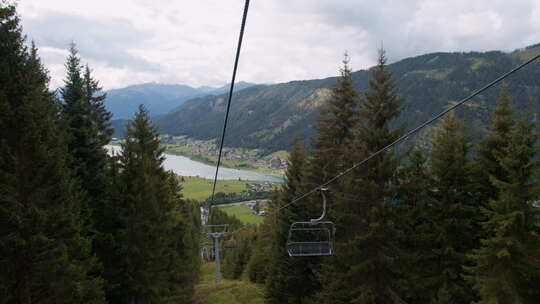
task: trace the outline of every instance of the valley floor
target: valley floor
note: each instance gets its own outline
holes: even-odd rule
[[[244,204],[236,204],[238,205],[220,207],[224,212],[231,216],[235,216],[238,219],[245,224],[259,224],[264,221],[264,217],[260,215],[256,215],[253,210]]]
[[[213,183],[213,180],[196,177],[192,177],[186,176],[181,178],[182,192],[184,197],[188,199],[204,200],[211,196]],[[247,186],[248,185],[256,182],[233,180],[218,180],[216,187],[216,192],[231,193],[238,193],[248,189]]]

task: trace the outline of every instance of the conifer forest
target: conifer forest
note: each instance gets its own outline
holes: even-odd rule
[[[143,104],[122,126],[124,135],[117,154],[106,150],[114,135],[113,114],[106,108],[107,96],[76,40],[66,46],[63,82],[59,89],[51,90],[49,70],[43,65],[37,45],[26,37],[16,3],[0,0],[0,304],[43,304],[82,303],[100,304],[201,303],[216,293],[220,283],[206,281],[201,269],[219,262],[224,281],[251,284],[261,291],[257,298],[218,303],[313,304],[540,304],[540,137],[536,99],[519,100],[524,95],[514,96],[516,81],[504,80],[491,87],[491,106],[482,130],[470,119],[472,111],[451,110],[399,144],[417,124],[402,116],[408,103],[398,86],[384,49],[379,47],[376,65],[369,69],[369,76],[360,90],[349,63],[355,58],[345,53],[339,69],[339,76],[320,105],[307,133],[289,134],[290,148],[283,183],[270,191],[262,224],[247,224],[205,201],[186,198],[182,177],[165,168],[165,150],[161,140],[163,126]],[[227,225],[223,237],[214,243],[208,230]],[[537,62],[515,73],[537,73],[540,66]],[[473,90],[503,74],[504,70],[473,85]],[[211,126],[223,124],[223,118],[205,124]],[[532,108],[523,108],[523,102],[533,102]],[[209,127],[199,132],[221,131]],[[527,94],[540,94],[532,88]],[[531,80],[540,86],[540,78]]]

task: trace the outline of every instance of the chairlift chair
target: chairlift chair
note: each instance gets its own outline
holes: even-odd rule
[[[211,238],[218,234],[222,236],[228,235],[231,233],[227,232],[228,228],[228,224],[211,224],[213,225],[208,224],[203,226],[203,235],[207,237]]]
[[[326,196],[327,188],[321,188],[317,190],[321,193],[323,201],[323,210],[320,217],[309,221],[305,221],[293,222],[290,227],[286,246],[289,256],[294,257],[332,256],[334,253],[334,243],[335,227],[332,221],[322,221],[326,215],[326,208],[327,200]]]
[[[213,260],[214,256],[214,247],[213,243],[206,242],[202,244],[201,249],[201,256],[204,260],[209,261]]]
[[[236,248],[236,245],[235,244],[230,242],[231,241],[226,241],[228,242],[225,242],[224,248],[228,250],[230,250]]]
[[[224,248],[227,249],[232,249],[236,248],[236,242],[234,238],[234,236],[232,236],[231,239],[225,241],[224,244]]]

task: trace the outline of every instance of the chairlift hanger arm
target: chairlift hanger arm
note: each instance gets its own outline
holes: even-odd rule
[[[322,213],[320,217],[316,219],[311,219],[310,221],[313,223],[317,223],[323,220],[326,215],[326,212],[327,198],[325,193],[328,191],[328,188],[324,187],[322,187],[317,190],[321,193],[323,201],[323,209]]]

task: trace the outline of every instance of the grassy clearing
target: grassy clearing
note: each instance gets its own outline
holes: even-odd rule
[[[465,59],[471,62],[471,69],[474,70],[475,70],[483,66],[487,66],[492,65],[495,63],[485,58],[477,57],[470,57]]]
[[[416,70],[408,73],[413,74],[420,74],[427,78],[442,80],[444,80],[452,71],[452,69],[433,69],[429,70]]]
[[[253,210],[248,207],[243,205],[235,205],[237,206],[233,206],[221,207],[223,211],[227,213],[228,215],[232,215],[234,216],[244,223],[251,224],[259,224],[263,222],[264,218],[264,217],[253,214]]]
[[[195,299],[194,303],[201,304],[260,304],[264,303],[263,296],[263,287],[259,285],[246,281],[234,280],[224,280],[219,284],[214,283],[214,263],[204,263],[201,268],[201,283],[196,286]]]
[[[200,200],[200,201],[204,200],[210,196],[212,191],[213,180],[196,177],[184,177],[184,182],[181,183],[183,189],[182,192],[185,198],[190,199]],[[216,192],[222,192],[226,193],[239,192],[246,189],[246,184],[253,183],[248,181],[228,180],[218,180],[216,187]]]

